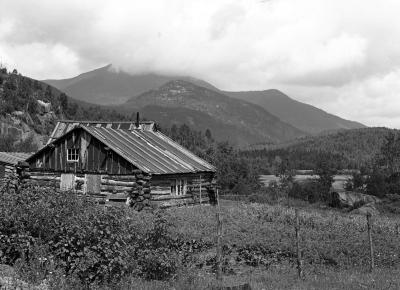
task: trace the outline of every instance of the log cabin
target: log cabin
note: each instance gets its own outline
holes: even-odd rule
[[[157,130],[154,122],[91,122],[59,121],[54,129],[46,146],[25,160],[29,165],[29,179],[41,184],[51,184],[61,190],[72,190],[78,193],[87,194],[104,198],[110,202],[125,201],[130,205],[138,209],[148,206],[165,207],[208,203],[214,200],[215,180],[215,167],[197,156]]]

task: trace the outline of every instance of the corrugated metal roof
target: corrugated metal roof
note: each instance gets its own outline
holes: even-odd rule
[[[0,152],[0,164],[4,164],[15,165],[20,161],[25,161],[28,157],[32,155],[33,153],[14,152]]]
[[[194,172],[214,172],[215,168],[210,164],[181,146],[163,134],[155,131],[138,129],[132,130],[117,129],[104,127],[88,126],[82,126],[83,129],[98,139],[124,158],[142,170],[148,173],[157,174],[196,173]]]
[[[128,121],[130,122],[119,122],[85,121],[80,121],[64,120],[62,121],[58,121],[47,143],[48,144],[60,137],[64,135],[68,132],[74,128],[78,126],[93,127],[103,127],[117,129],[121,129],[132,130],[136,128],[136,122]],[[153,130],[155,125],[154,121],[140,121],[139,124],[140,129],[147,130]]]

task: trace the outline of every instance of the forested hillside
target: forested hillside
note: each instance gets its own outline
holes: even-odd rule
[[[356,122],[344,119],[324,111],[318,108],[305,103],[299,102],[278,90],[272,89],[261,91],[227,92],[223,92],[227,95],[259,105],[279,118],[283,121],[290,124],[303,131],[314,135],[326,131],[333,131],[343,129],[353,129],[366,127],[362,124]]]
[[[312,137],[307,137],[272,148],[267,149],[243,151],[242,155],[259,161],[265,172],[274,167],[274,163],[277,158],[290,161],[292,167],[298,169],[310,169],[314,168],[316,163],[322,155],[326,158],[331,159],[332,163],[337,169],[354,168],[360,168],[364,166],[368,166],[379,151],[390,132],[397,133],[400,131],[386,128],[365,128],[361,129],[345,130],[339,132]]]
[[[9,73],[6,68],[2,67],[0,69],[0,134],[2,138],[0,146],[2,150],[6,150],[4,143],[12,141],[11,144],[30,138],[31,142],[35,145],[30,150],[40,147],[42,143],[46,141],[48,136],[54,127],[55,123],[57,119],[98,120],[123,120],[128,119],[128,117],[109,109],[77,101],[56,89],[39,81],[25,77],[18,73],[15,69]]]

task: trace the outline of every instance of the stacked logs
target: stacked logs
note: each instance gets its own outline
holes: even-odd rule
[[[26,172],[27,164],[24,162],[19,161],[17,165],[13,166],[6,166],[5,171],[6,175],[4,179],[3,179],[0,187],[0,191],[7,191],[11,193],[17,193],[23,184],[24,180],[26,177]]]
[[[151,175],[147,175],[140,171],[135,171],[136,182],[130,191],[127,200],[127,204],[133,208],[138,211],[145,209],[151,209]]]
[[[151,191],[153,207],[166,208],[184,206],[189,206],[203,204],[208,204],[213,201],[214,189],[216,185],[212,175],[205,175],[170,176],[169,178],[161,177],[153,177]],[[186,179],[187,189],[185,194],[176,195],[173,188],[180,177],[182,181]]]
[[[5,191],[11,193],[17,193],[21,183],[20,177],[15,170],[10,172],[9,171],[5,178],[3,178],[2,183],[0,187],[0,192],[1,192]]]
[[[37,172],[25,172],[23,176],[23,178],[22,182],[25,186],[46,187],[56,188],[59,189],[60,187],[60,176],[54,175],[53,173]]]

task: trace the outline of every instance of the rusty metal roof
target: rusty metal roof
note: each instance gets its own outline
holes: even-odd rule
[[[128,121],[130,122],[117,122],[95,121],[83,121],[65,120],[61,120],[63,121],[58,121],[47,143],[48,144],[60,137],[64,135],[71,130],[78,126],[93,127],[103,127],[117,129],[121,129],[132,130],[136,128],[136,122]],[[139,121],[139,128],[145,130],[154,130],[155,122],[151,121]]]
[[[15,152],[0,152],[0,164],[15,165],[20,161],[25,161],[28,157],[32,155],[34,153]]]
[[[155,174],[169,174],[184,173],[207,172],[215,172],[215,167],[197,156],[160,132],[149,130],[136,129],[132,130],[117,129],[104,127],[87,126],[82,126],[83,129],[98,139],[109,147],[122,157],[145,172]]]
[[[118,154],[123,158],[144,172],[159,175],[185,173],[212,172],[216,171],[215,167],[191,152],[160,132],[141,126],[137,128],[128,127],[127,129],[115,128],[112,126],[96,126],[91,123],[88,125],[77,122],[71,130],[64,130],[62,135],[54,134],[56,130],[52,131],[54,136],[59,136],[29,158],[30,159],[48,148],[51,143],[75,130],[83,129]],[[134,124],[134,122],[129,122],[129,123]]]

